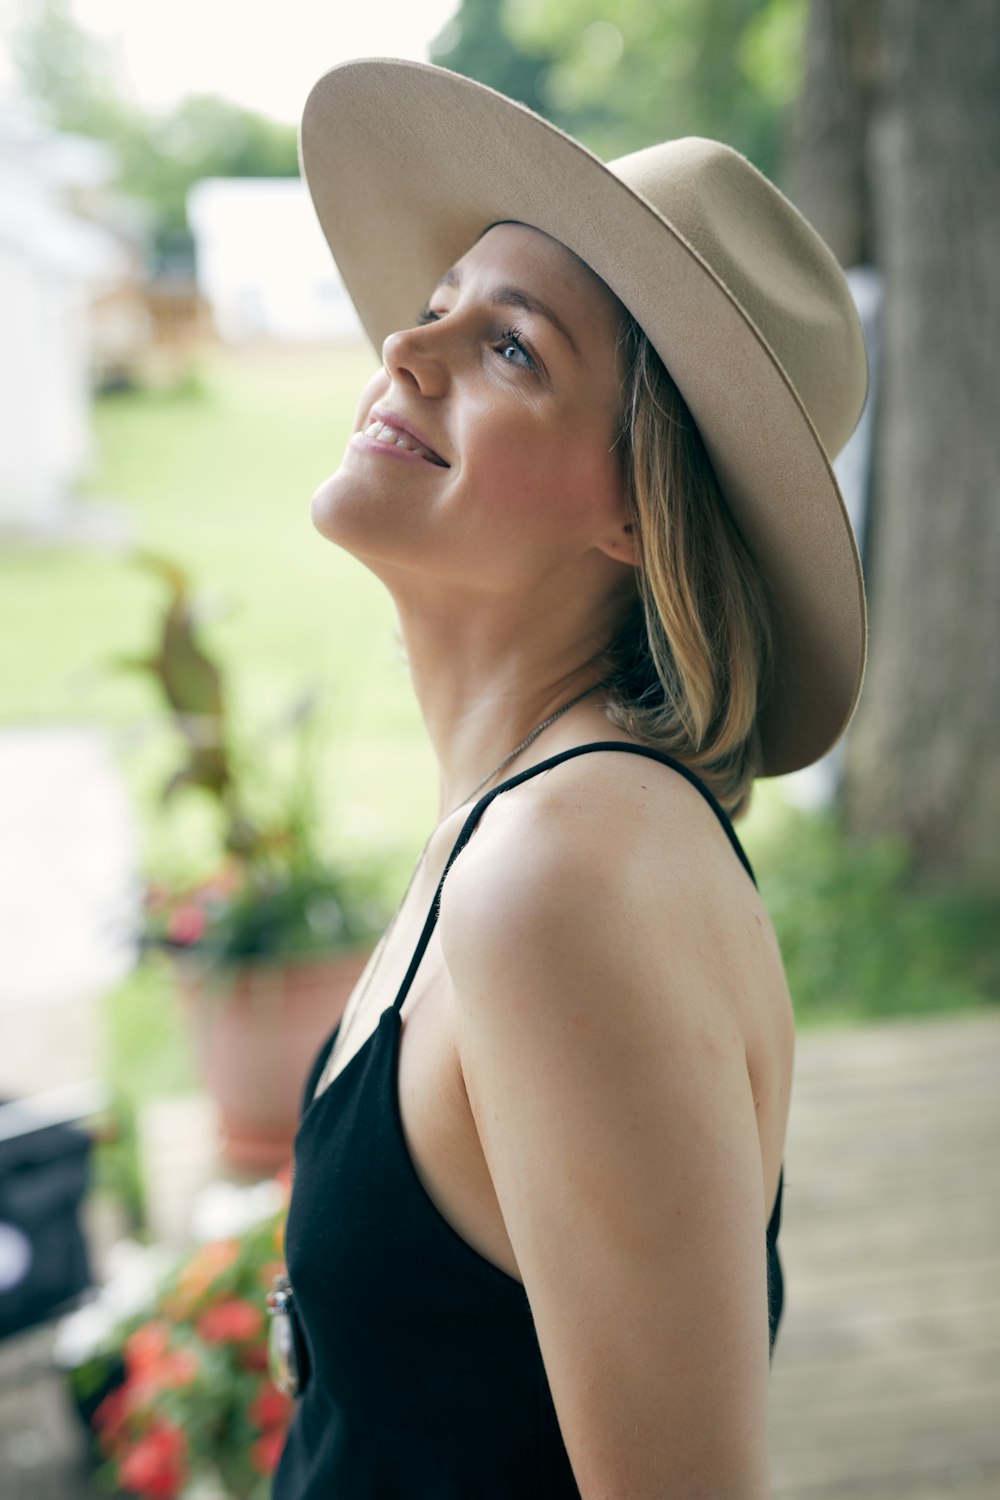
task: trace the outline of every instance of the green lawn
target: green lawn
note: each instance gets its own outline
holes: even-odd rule
[[[216,615],[205,626],[206,639],[228,669],[234,715],[247,734],[257,734],[304,688],[323,685],[329,706],[321,778],[322,827],[331,847],[372,858],[384,869],[387,895],[397,894],[436,808],[434,767],[395,637],[393,613],[383,589],[356,563],[320,538],[309,521],[310,494],[340,460],[359,388],[374,366],[363,350],[213,354],[188,388],[171,393],[115,395],[96,403],[95,460],[82,492],[116,508],[140,544],[176,558],[203,589]],[[889,845],[858,851],[844,841],[831,821],[787,810],[778,784],[762,783],[742,832],[782,942],[800,1023],[843,1022],[866,1016],[994,1004],[1000,989],[994,940],[996,905],[966,893],[920,894],[908,874],[905,854]],[[0,552],[0,639],[3,655],[0,719],[7,723],[72,722],[105,726],[138,807],[145,866],[205,859],[212,848],[210,819],[199,803],[180,800],[166,817],[157,807],[158,789],[176,762],[178,748],[153,688],[144,678],[111,670],[113,658],[143,652],[151,643],[163,586],[109,551],[12,547]],[[108,997],[111,1075],[125,1097],[191,1084],[190,1063],[164,971],[151,965]]]

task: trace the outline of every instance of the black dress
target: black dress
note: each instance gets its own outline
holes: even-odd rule
[[[572,1500],[580,1498],[557,1421],[524,1286],[475,1251],[441,1215],[419,1180],[403,1137],[397,1090],[400,1011],[437,920],[440,885],[400,990],[369,1038],[317,1097],[312,1097],[338,1032],[327,1040],[311,1069],[294,1150],[294,1178],[286,1232],[286,1256],[308,1372],[273,1485],[273,1500]],[[684,775],[709,801],[752,880],[753,872],[726,814],[700,780],[666,755],[631,744],[599,741],[554,756],[494,788],[473,807],[449,858],[444,877],[493,797],[575,755],[602,750],[649,755]],[[771,1352],[782,1308],[783,1282],[776,1244],[780,1223],[783,1172],[765,1242]]]

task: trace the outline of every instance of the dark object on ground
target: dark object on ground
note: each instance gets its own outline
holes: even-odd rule
[[[91,1266],[78,1216],[87,1187],[91,1136],[73,1125],[57,1124],[18,1133],[0,1140],[0,1340],[55,1316],[92,1284]]]

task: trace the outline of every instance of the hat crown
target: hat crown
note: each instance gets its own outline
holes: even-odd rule
[[[723,143],[699,137],[684,137],[645,148],[607,163],[609,170],[637,194],[683,239],[742,309],[795,389],[831,459],[842,449],[861,416],[867,388],[867,362],[861,325],[842,270],[827,245],[791,202],[743,155]]]

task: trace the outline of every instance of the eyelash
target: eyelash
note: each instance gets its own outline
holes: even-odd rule
[[[530,351],[523,341],[523,335],[520,329],[510,326],[498,331],[490,342],[499,345],[514,345],[524,357],[526,364],[514,367],[537,372],[537,366]],[[422,326],[438,320],[441,315],[433,311],[428,304],[417,315],[417,325]]]

